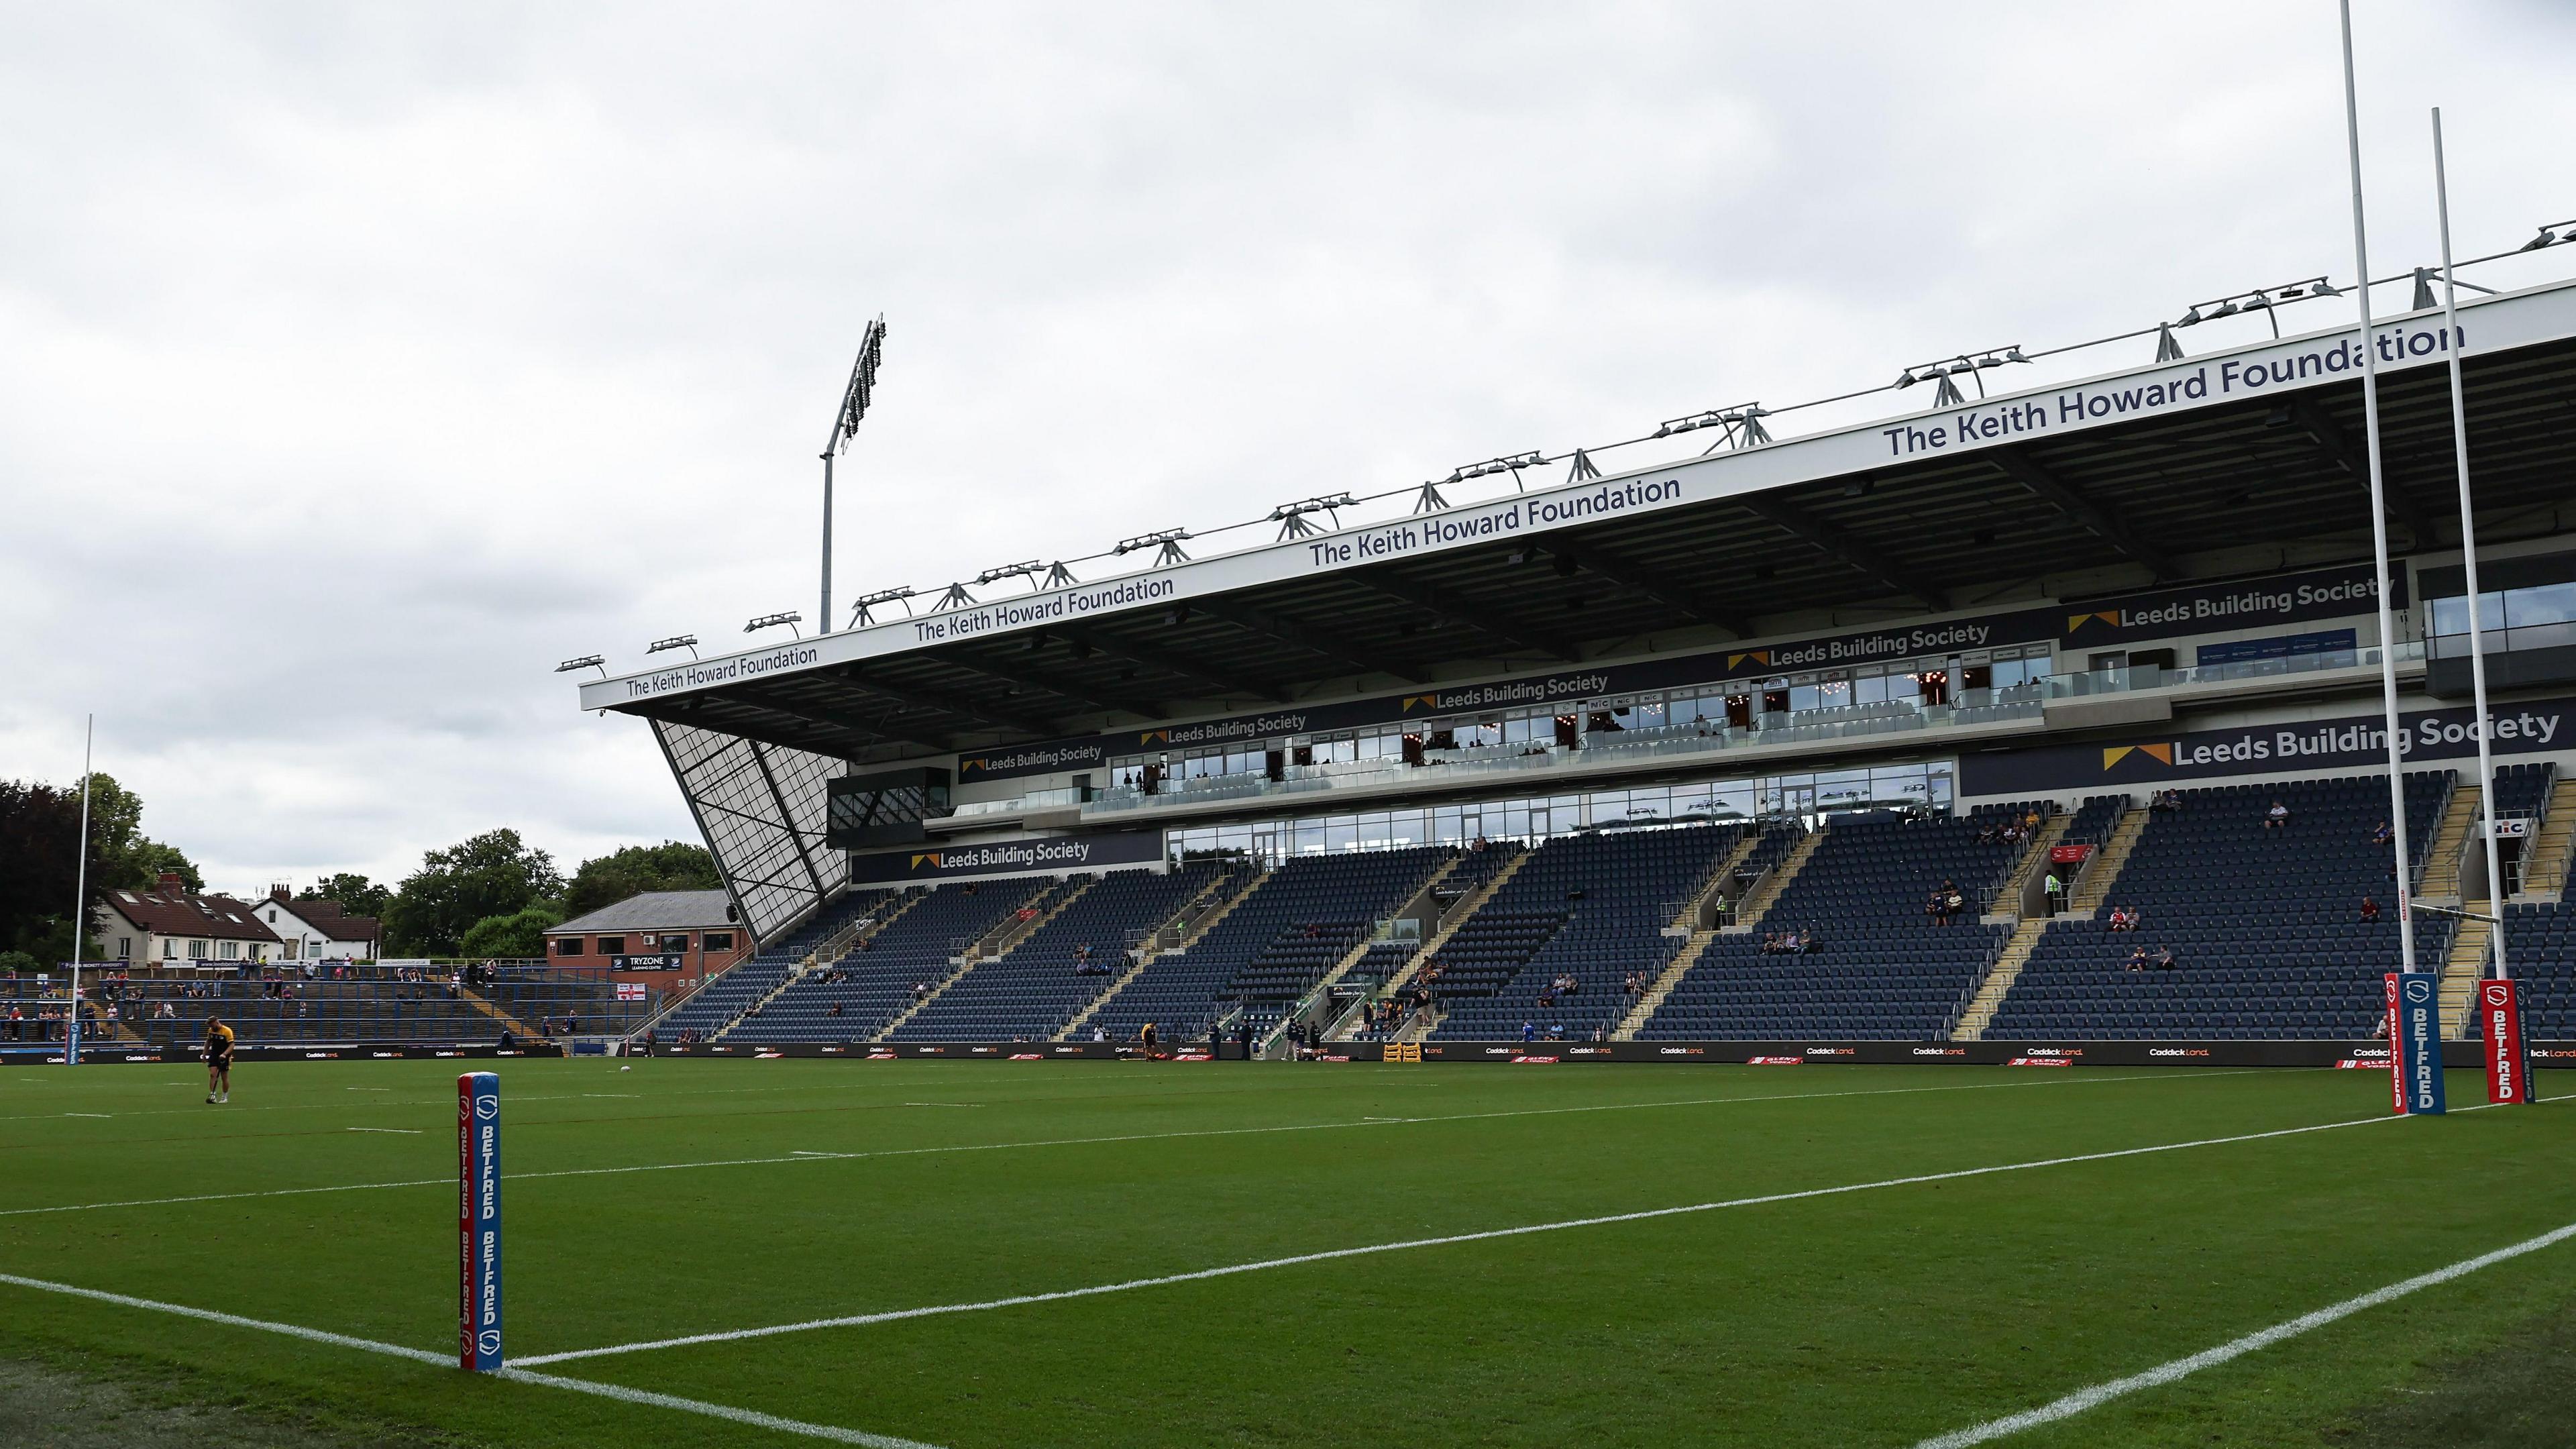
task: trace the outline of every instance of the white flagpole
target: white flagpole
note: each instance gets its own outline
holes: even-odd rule
[[[2444,293],[2445,330],[2468,614],[2469,636],[2480,797],[2480,827],[2491,914],[2489,958],[2495,978],[2508,976],[2504,927],[2505,904],[2495,831],[2495,785],[2488,726],[2490,719],[2483,648],[2476,537],[2470,488],[2462,357],[2463,338],[2458,323],[2447,200],[2447,184],[2441,113],[2435,106],[2431,118]]]
[[[86,848],[91,790],[92,747],[94,738],[94,718],[85,716],[84,758],[80,828],[77,850],[75,908],[73,916],[73,945],[71,965],[70,1007],[66,1038],[66,1066],[77,1066],[79,1059],[81,1012],[80,985],[81,965],[87,925],[86,912]]]
[[[2377,359],[2369,286],[2350,0],[2339,0],[2346,101],[2357,295],[2364,369],[2365,425],[2377,588],[2377,611],[2393,840],[2393,862],[2402,971],[2417,970],[2413,935],[2402,751],[2395,666],[2396,642],[2391,604],[2392,585],[2377,384]]]

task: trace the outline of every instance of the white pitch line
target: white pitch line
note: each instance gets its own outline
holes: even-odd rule
[[[109,1114],[82,1112],[72,1112],[66,1111],[62,1115],[68,1117],[106,1119],[111,1118],[113,1114]]]
[[[792,1155],[505,1174],[505,1182],[804,1162],[945,1154],[1344,1129],[1394,1124],[1366,1119],[1355,1121],[1228,1128],[833,1153],[798,1151]],[[2055,1087],[2172,1080],[2197,1081],[2267,1070],[2255,1068],[2229,1071],[2177,1073],[2172,1069],[2120,1077],[2068,1077],[1942,1086],[1736,1096],[1443,1115],[1401,1119],[1409,1123],[1432,1123],[1564,1114],[1940,1092]],[[0,1209],[0,1217],[333,1193],[453,1185],[453,1179],[418,1179]]]
[[[2172,1361],[2139,1374],[2083,1389],[2042,1406],[1921,1441],[1915,1449],[1964,1449],[2082,1414],[2117,1397],[2171,1383],[2200,1370],[2219,1365],[2362,1311],[2576,1237],[2576,1224],[2570,1224],[2524,1241],[2374,1290],[2189,1356]]]
[[[518,1361],[531,1365],[836,1328],[991,1310],[1181,1284],[1254,1272],[1408,1250],[1496,1240],[1535,1234],[1643,1221],[1876,1190],[2294,1136],[2401,1119],[2387,1115],[2267,1131],[1963,1169],[1669,1207],[1323,1251],[1072,1289],[1020,1295],[984,1301],[892,1310],[529,1356]]]
[[[375,1127],[349,1127],[345,1131],[360,1133],[381,1133],[411,1135],[424,1135],[422,1129],[399,1129]]]
[[[516,1367],[504,1367],[494,1377],[628,1402],[729,1420],[786,1433],[866,1446],[870,1449],[935,1449],[916,1441],[835,1426],[804,1422],[744,1409],[616,1385],[530,1372]],[[433,1352],[338,1333],[2,1273],[0,1283],[41,1291],[271,1333],[448,1368],[458,1366],[455,1352]]]

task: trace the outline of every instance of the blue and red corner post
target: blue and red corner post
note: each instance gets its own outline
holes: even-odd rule
[[[470,1072],[458,1077],[460,1288],[460,1367],[472,1371],[498,1371],[503,1365],[500,1121],[499,1078],[494,1072]]]
[[[2403,1115],[2445,1112],[2439,1007],[2439,977],[2432,973],[2388,973],[2384,976],[2394,1112]],[[2479,979],[2470,1009],[2477,1013],[2490,1104],[2528,1104],[2537,1101],[2523,1028],[2521,994],[2515,981],[2502,978]]]

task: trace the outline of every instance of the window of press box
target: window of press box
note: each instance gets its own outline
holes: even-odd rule
[[[624,954],[626,948],[623,936],[599,936],[596,941],[599,954],[608,955]]]
[[[581,937],[560,937],[555,940],[555,954],[562,956],[577,956],[584,953],[584,943]]]
[[[733,933],[710,931],[702,935],[703,950],[711,952],[731,950],[734,943]]]

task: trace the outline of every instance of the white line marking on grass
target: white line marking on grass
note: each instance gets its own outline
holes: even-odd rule
[[[928,1102],[905,1102],[903,1106],[912,1107],[955,1108],[975,1108],[985,1105],[980,1103]]]
[[[1388,1121],[1350,1121],[1099,1136],[827,1153],[800,1150],[790,1155],[505,1174],[506,1182],[819,1161],[914,1156],[1345,1129],[1396,1124]],[[1936,1086],[1749,1095],[1439,1115],[1397,1119],[1405,1123],[1438,1123],[1614,1111],[1964,1091],[2050,1088],[2146,1081],[2197,1081],[2275,1069],[2254,1068],[2231,1071],[2182,1073],[2170,1068],[2121,1077],[2064,1077]],[[454,1185],[451,1178],[403,1180],[176,1196],[162,1198],[0,1209],[0,1217],[287,1196]]]
[[[2362,1311],[2576,1237],[2576,1224],[2570,1224],[2505,1248],[2459,1262],[2340,1302],[2136,1375],[2085,1388],[2042,1406],[1921,1441],[1915,1449],[1964,1449],[2079,1415],[2115,1398],[2174,1382],[2202,1369],[2219,1365]]]
[[[835,1426],[809,1423],[744,1409],[642,1390],[504,1367],[495,1377],[633,1403],[725,1419],[781,1432],[883,1449],[933,1449],[919,1442]],[[457,1354],[428,1351],[310,1328],[1,1273],[0,1283],[144,1310],[166,1313],[240,1328],[247,1328],[449,1368],[457,1367]]]
[[[579,1094],[587,1098],[608,1098],[631,1099],[639,1098],[642,1094],[616,1093],[599,1093],[594,1092]]]
[[[381,1133],[411,1135],[424,1135],[421,1129],[398,1129],[375,1127],[351,1127],[344,1130],[359,1133]]]
[[[113,1114],[108,1114],[81,1112],[67,1112],[61,1114],[67,1117],[103,1119],[111,1118]]]
[[[2393,1115],[1923,1174],[1693,1204],[1329,1250],[1072,1289],[1026,1294],[984,1301],[884,1311],[646,1341],[525,1357],[518,1362],[531,1365],[817,1330],[992,1310],[1181,1284],[1241,1274],[1400,1251],[1488,1241],[1572,1229],[1621,1224],[1862,1192],[2301,1135],[2400,1119]]]

